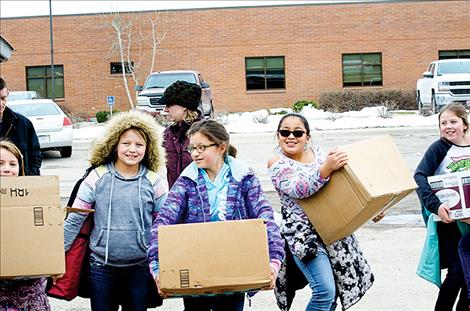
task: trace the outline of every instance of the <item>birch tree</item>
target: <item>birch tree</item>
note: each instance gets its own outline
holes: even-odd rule
[[[146,13],[142,14],[122,15],[119,13],[112,13],[111,27],[113,31],[113,40],[108,55],[108,59],[112,57],[114,53],[118,53],[122,69],[122,79],[130,107],[133,109],[137,100],[137,90],[131,96],[130,83],[129,79],[133,79],[134,85],[141,85],[141,77],[146,77],[155,70],[157,55],[161,44],[167,34],[168,30],[167,13],[156,12],[152,14]],[[143,68],[146,63],[148,68]]]

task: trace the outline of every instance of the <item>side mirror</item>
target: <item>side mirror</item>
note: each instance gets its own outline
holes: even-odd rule
[[[143,86],[137,85],[135,87],[135,91],[138,91],[139,92],[143,90]]]
[[[210,83],[204,82],[201,83],[201,88],[209,88],[210,87],[209,84]]]
[[[427,71],[422,74],[423,78],[433,78],[433,76],[432,72],[428,71]]]

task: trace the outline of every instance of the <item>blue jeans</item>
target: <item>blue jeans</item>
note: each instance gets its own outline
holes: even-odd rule
[[[335,282],[330,261],[324,247],[318,247],[316,257],[305,263],[293,255],[294,260],[299,268],[302,272],[307,280],[312,291],[312,296],[306,308],[306,311],[326,311],[335,310],[336,306],[335,299]]]
[[[95,311],[117,311],[121,304],[122,310],[143,311],[147,310],[147,305],[148,283],[150,273],[147,262],[129,267],[113,267],[103,265],[90,258],[90,293],[91,309]]]
[[[242,311],[244,306],[244,301],[245,293],[240,293],[238,294],[226,295],[207,297],[192,297],[183,299],[184,303],[185,311],[211,311],[209,310],[218,311]]]

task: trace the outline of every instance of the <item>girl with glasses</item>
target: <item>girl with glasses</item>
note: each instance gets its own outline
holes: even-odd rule
[[[276,296],[278,304],[281,310],[289,310],[290,306],[295,295],[295,290],[303,287],[308,284],[313,292],[305,310],[320,310],[327,311],[336,309],[336,297],[339,297],[344,311],[358,301],[372,285],[374,278],[354,236],[349,236],[330,245],[325,245],[297,201],[312,196],[328,182],[331,173],[347,164],[348,158],[343,151],[336,149],[325,154],[318,146],[311,145],[310,127],[307,121],[301,114],[287,114],[281,118],[277,131],[279,149],[276,155],[268,161],[268,169],[274,186],[280,197],[282,218],[281,227],[281,234],[286,242],[286,260],[283,264],[276,285]]]
[[[273,286],[284,255],[284,245],[277,226],[274,222],[273,211],[269,203],[265,198],[258,179],[252,170],[243,162],[235,158],[236,150],[230,143],[229,135],[223,125],[213,120],[205,120],[194,123],[188,131],[189,141],[188,151],[190,151],[193,162],[182,172],[170,191],[166,201],[153,224],[149,251],[150,267],[158,287],[161,296],[169,296],[160,290],[159,278],[158,247],[158,227],[166,225],[182,223],[194,223],[255,218],[264,218],[267,222],[269,251],[271,264],[271,289]],[[239,293],[221,296],[189,298],[184,298],[185,310],[243,310],[244,300],[244,293]]]

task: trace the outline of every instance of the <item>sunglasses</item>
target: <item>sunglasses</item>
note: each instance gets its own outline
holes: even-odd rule
[[[299,138],[303,136],[306,132],[302,130],[296,130],[292,131],[288,130],[278,130],[279,135],[286,138],[290,136],[292,134],[295,138]]]

